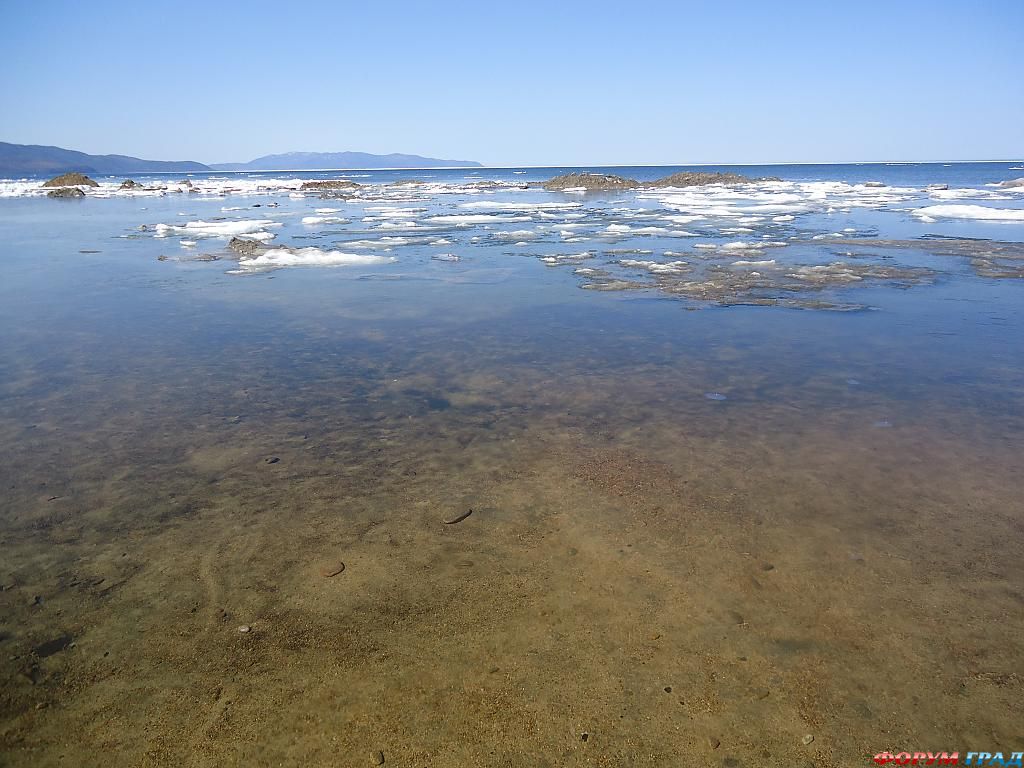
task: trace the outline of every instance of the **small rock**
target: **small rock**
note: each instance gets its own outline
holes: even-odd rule
[[[238,627],[238,632],[243,633],[250,633],[251,631],[251,626],[249,625],[242,625]]]
[[[672,691],[672,687],[670,686],[665,686],[664,689],[665,693],[671,693]]]
[[[708,747],[714,750],[718,748],[721,743],[719,739],[713,736],[708,736],[707,741]]]
[[[774,570],[775,566],[773,564],[769,563],[763,563],[761,567],[762,570],[766,572]]]
[[[810,745],[814,740],[814,736],[811,734],[807,734],[802,737],[801,741],[803,745]]]
[[[371,754],[371,759],[374,765],[384,765],[385,761],[384,755],[382,751],[378,750]]]
[[[61,187],[63,188],[54,189],[47,193],[47,197],[52,198],[81,198],[85,196],[85,192],[77,187]]]
[[[338,575],[344,571],[346,567],[344,563],[339,561],[339,562],[323,567],[320,572],[323,577],[328,578]]]
[[[589,739],[589,733],[584,731],[581,735],[581,741],[586,743]]]
[[[270,457],[266,459],[266,463],[271,464],[275,464],[279,462],[280,458],[275,456],[274,457]]]
[[[727,396],[723,394],[715,392],[709,392],[704,395],[706,399],[714,401],[723,401],[727,400]]]
[[[38,702],[35,707],[35,709],[40,710],[45,709],[49,706],[47,702]]]
[[[129,179],[125,179],[122,183],[118,189],[123,190],[133,189],[141,186],[136,181]]]
[[[236,253],[243,255],[257,255],[265,248],[259,241],[249,238],[233,236],[228,243],[228,248]]]

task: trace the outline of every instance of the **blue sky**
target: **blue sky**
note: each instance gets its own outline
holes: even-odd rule
[[[708,2],[408,2],[37,2],[0,0],[0,99],[0,140],[58,145],[94,153],[121,153],[159,159],[238,161],[287,150],[405,152],[503,165],[626,164],[1021,158],[1024,148],[1024,1],[1006,1]]]

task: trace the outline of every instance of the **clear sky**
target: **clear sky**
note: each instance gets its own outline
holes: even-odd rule
[[[80,2],[0,0],[0,141],[52,144],[94,153],[120,153],[156,159],[239,161],[288,150],[394,152],[477,160],[489,165],[649,164],[715,162],[1000,159],[1024,156],[1024,0],[864,0],[795,2],[500,0],[469,2],[206,2],[149,0]]]

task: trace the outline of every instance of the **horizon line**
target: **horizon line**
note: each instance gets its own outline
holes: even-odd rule
[[[373,171],[478,170],[545,169],[578,168],[646,168],[723,166],[736,167],[761,166],[842,165],[917,165],[986,163],[991,164],[1024,162],[1024,157],[999,159],[919,160],[810,161],[758,162],[707,162],[673,163],[604,163],[556,165],[544,164],[534,165],[528,164],[461,166],[373,167],[342,168],[292,168],[221,170],[211,168],[209,172],[230,174],[249,173],[302,173],[340,171],[348,172]],[[203,173],[203,171],[137,171],[143,173],[177,175]],[[111,176],[133,175],[129,174],[99,174]]]

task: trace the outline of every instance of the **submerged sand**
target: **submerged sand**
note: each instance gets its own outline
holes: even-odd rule
[[[451,352],[439,369],[411,359],[403,370],[372,377],[352,359],[336,381],[296,388],[290,374],[259,369],[220,378],[165,368],[157,379],[96,382],[71,399],[57,389],[17,416],[6,412],[0,438],[22,448],[4,461],[3,657],[0,740],[7,765],[234,765],[399,766],[859,765],[884,748],[1012,747],[1021,744],[1022,522],[1018,413],[998,426],[967,409],[864,398],[861,383],[825,379],[768,403],[734,393],[718,401],[701,396],[705,371],[668,363],[574,378],[569,364],[492,369]]]

